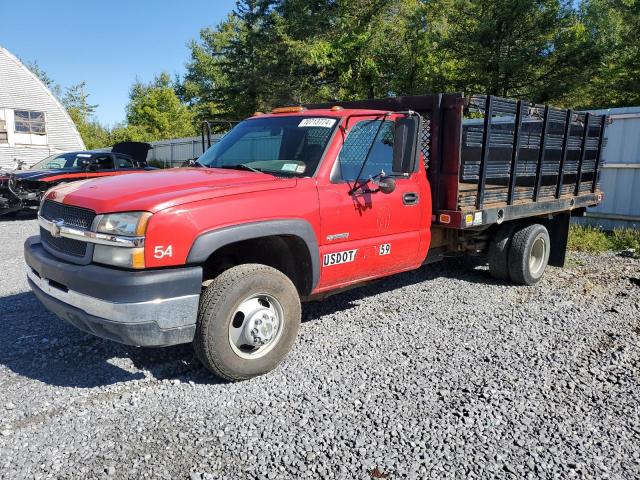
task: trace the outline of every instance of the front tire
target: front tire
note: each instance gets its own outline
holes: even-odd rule
[[[197,355],[206,368],[221,378],[232,381],[248,379],[271,371],[285,358],[295,342],[300,324],[301,310],[300,300],[296,288],[288,277],[274,268],[259,264],[245,264],[228,269],[214,279],[201,296],[194,346]]]
[[[550,251],[550,238],[547,230],[542,224],[532,224],[516,231],[513,236],[509,250],[508,260],[510,277],[513,282],[525,285],[532,285],[538,282],[542,277],[548,262]]]

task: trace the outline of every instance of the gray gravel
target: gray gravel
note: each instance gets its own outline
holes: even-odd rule
[[[37,229],[33,220],[0,222],[0,476],[7,478],[299,478],[624,478],[640,478],[640,289],[628,277],[640,278],[640,261],[608,254],[600,256],[572,255],[567,270],[551,269],[538,287],[518,287],[492,281],[484,268],[468,272],[452,261],[405,274],[304,307],[300,339],[290,357],[272,374],[239,384],[219,383],[200,366],[188,345],[157,350],[126,347],[83,334],[46,312],[28,291],[23,272],[21,252],[23,238]]]

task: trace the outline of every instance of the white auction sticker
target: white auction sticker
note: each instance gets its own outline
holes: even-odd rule
[[[305,118],[299,123],[298,127],[317,127],[330,128],[334,125],[336,120],[332,118]]]

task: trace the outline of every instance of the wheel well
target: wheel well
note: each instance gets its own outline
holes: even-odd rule
[[[512,232],[533,224],[541,224],[547,229],[550,239],[550,252],[549,265],[560,267],[564,266],[567,245],[570,216],[570,212],[559,212],[552,215],[518,219],[502,225],[511,224],[513,229]],[[490,239],[493,239],[500,226],[496,225],[489,231]]]
[[[203,264],[203,281],[211,280],[230,268],[241,264],[252,263],[264,264],[276,269],[288,276],[296,287],[300,295],[308,295],[312,289],[312,266],[310,254],[305,242],[299,237],[291,235],[274,235],[240,241],[225,245],[211,254]]]

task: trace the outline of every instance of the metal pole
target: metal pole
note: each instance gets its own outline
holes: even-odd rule
[[[561,197],[564,177],[564,165],[565,165],[568,153],[568,149],[569,139],[571,131],[571,126],[573,115],[573,110],[568,108],[566,117],[561,155],[561,156],[558,174],[558,178],[555,195],[557,199]]]
[[[537,165],[535,183],[533,195],[533,202],[537,201],[541,185],[543,173],[543,166],[545,157],[546,149],[546,144],[548,129],[549,106],[547,105],[544,110],[543,124],[542,128],[541,137],[539,148],[538,164]]]
[[[478,190],[477,194],[476,209],[482,209],[483,207],[485,190],[486,172],[486,168],[489,157],[491,136],[490,134],[493,104],[493,95],[487,95],[485,109],[484,127],[482,144],[481,159],[479,169]]]
[[[592,188],[591,190],[593,194],[596,192],[600,163],[602,149],[606,122],[606,116],[602,114],[601,118],[600,137],[598,141],[598,146],[595,160],[593,177]]]
[[[588,134],[590,118],[590,114],[588,111],[585,115],[584,124],[584,129],[583,136],[581,144],[581,151],[578,165],[577,169],[576,182],[574,191],[574,195],[577,196],[580,191],[580,187],[582,172],[582,168],[586,154],[586,145]]]
[[[516,105],[516,113],[514,127],[514,138],[511,163],[510,175],[510,181],[508,193],[508,205],[512,205],[514,200],[517,174],[517,165],[519,156],[522,120],[524,109],[523,101],[519,100]]]

